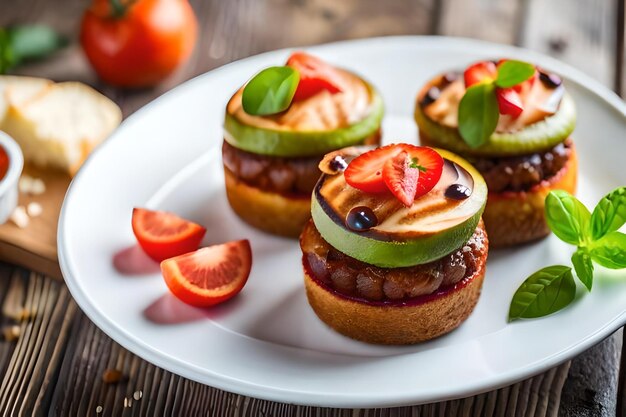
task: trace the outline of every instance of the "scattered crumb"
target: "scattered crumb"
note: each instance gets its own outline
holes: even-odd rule
[[[29,194],[31,189],[32,189],[33,178],[27,175],[22,175],[19,180],[18,184],[18,188],[21,193]]]
[[[143,394],[141,390],[138,390],[133,393],[133,398],[138,401],[142,398]]]
[[[132,406],[132,398],[125,397],[124,400],[124,408],[131,408]]]
[[[39,195],[44,193],[46,191],[46,187],[44,181],[41,179],[37,178],[33,180],[31,188],[31,194],[35,195]]]
[[[39,203],[35,202],[32,202],[28,204],[26,209],[27,213],[30,217],[37,217],[41,215],[43,211],[43,207]]]
[[[22,175],[18,183],[18,188],[21,193],[32,195],[39,195],[45,193],[46,188],[45,184],[43,180],[39,178],[34,178],[27,175]]]
[[[99,405],[99,406],[96,407],[96,412],[97,414],[101,414],[103,411],[103,407]]]
[[[10,221],[14,223],[18,228],[23,229],[27,227],[29,223],[29,217],[24,206],[17,206],[12,213],[10,217]]]
[[[106,369],[103,374],[102,377],[103,382],[107,384],[113,384],[119,382],[123,379],[123,373],[120,371],[116,369]]]
[[[16,340],[19,338],[21,331],[19,326],[17,325],[8,325],[3,328],[2,331],[3,336],[6,341],[11,342]]]

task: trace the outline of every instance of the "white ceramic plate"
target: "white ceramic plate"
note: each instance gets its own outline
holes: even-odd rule
[[[64,204],[59,227],[59,256],[65,280],[80,307],[102,330],[126,348],[157,365],[188,378],[236,393],[283,402],[338,407],[398,406],[467,396],[508,384],[540,372],[578,354],[626,323],[626,273],[598,269],[591,295],[579,288],[579,297],[568,309],[547,318],[506,324],[510,298],[521,282],[539,267],[568,262],[573,249],[554,238],[513,250],[490,253],[483,293],[474,313],[459,329],[437,340],[411,347],[382,347],[359,343],[335,333],[318,320],[305,300],[298,242],[269,236],[244,225],[230,210],[224,193],[220,153],[222,119],[225,103],[235,89],[261,68],[284,62],[290,51],[283,50],[252,57],[207,73],[171,91],[130,117],[104,145],[92,156],[71,185]],[[603,194],[626,182],[624,167],[626,152],[626,106],[606,88],[577,71],[548,57],[512,47],[461,39],[421,37],[400,37],[353,41],[306,48],[331,62],[359,72],[379,88],[386,103],[385,140],[416,141],[416,129],[411,118],[416,91],[427,79],[438,72],[460,67],[479,58],[509,56],[532,61],[564,75],[580,115],[574,137],[580,153],[580,199],[593,206]],[[251,276],[243,292],[230,302],[206,311],[189,307],[170,296],[155,264],[146,264],[145,273],[120,273],[114,266],[133,269],[141,259],[130,227],[131,211],[135,205],[170,210],[208,226],[205,245],[248,237],[252,244],[254,259]]]

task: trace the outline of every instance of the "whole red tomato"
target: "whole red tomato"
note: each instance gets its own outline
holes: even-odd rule
[[[85,12],[82,22],[80,38],[82,46],[91,64],[101,78],[109,84],[125,87],[145,87],[154,85],[173,72],[178,66],[189,58],[197,38],[197,20],[188,0],[94,0],[91,7]]]

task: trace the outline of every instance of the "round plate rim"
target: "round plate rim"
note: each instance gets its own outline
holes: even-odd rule
[[[65,246],[65,231],[67,206],[72,199],[74,189],[93,159],[98,157],[100,151],[118,138],[117,132],[127,124],[139,117],[164,98],[186,88],[191,88],[205,76],[226,71],[231,67],[267,55],[282,53],[297,49],[313,50],[326,47],[348,47],[370,42],[409,43],[435,43],[441,46],[476,48],[484,47],[501,49],[504,54],[523,54],[527,56],[535,56],[555,67],[571,82],[603,100],[626,120],[626,104],[613,92],[596,80],[569,65],[543,54],[523,48],[468,38],[433,36],[387,36],[335,42],[303,47],[291,47],[266,52],[235,61],[193,78],[170,90],[144,106],[127,118],[108,140],[94,151],[74,178],[66,194],[59,218],[57,240],[59,262],[66,285],[82,311],[106,334],[126,349],[153,364],[183,377],[217,388],[243,395],[274,401],[314,406],[337,407],[390,407],[448,400],[475,395],[515,383],[538,374],[562,363],[586,350],[626,324],[626,311],[585,338],[572,348],[557,352],[530,366],[498,375],[473,386],[434,395],[420,395],[419,391],[404,395],[365,396],[344,395],[340,393],[331,396],[302,391],[274,389],[221,375],[209,374],[198,367],[185,363],[178,358],[173,358],[133,337],[107,318],[91,304],[79,284]],[[209,382],[207,376],[213,377]]]

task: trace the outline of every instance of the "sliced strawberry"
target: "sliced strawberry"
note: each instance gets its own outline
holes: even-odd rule
[[[156,261],[159,262],[165,259],[180,255],[197,249],[206,231],[204,227],[184,219],[172,213],[161,211],[155,211],[138,208],[134,208],[132,216],[132,228],[139,244],[146,254]]]
[[[346,182],[353,187],[365,192],[372,193],[379,193],[386,192],[388,189],[382,177],[382,173],[385,162],[402,151],[399,145],[394,144],[381,147],[362,154],[350,162],[344,172]]]
[[[419,173],[414,198],[425,194],[433,188],[441,177],[443,166],[443,159],[434,149],[407,144],[392,144],[367,152],[352,160],[344,172],[346,182],[350,185],[365,192],[378,193],[390,190],[394,193],[395,186],[389,186],[389,183],[398,183],[397,174],[395,179],[391,178],[392,167],[386,169],[390,171],[388,180],[384,179],[384,169],[386,163],[404,152],[408,155],[409,165],[415,165]],[[409,201],[402,196],[401,201]],[[411,176],[414,171],[410,170]],[[413,192],[409,188],[409,193]]]
[[[340,73],[333,67],[320,59],[304,52],[294,52],[287,61],[287,65],[297,70],[300,76],[300,80],[293,98],[294,101],[304,100],[315,95],[321,91],[326,90],[333,94],[342,91],[344,83]]]
[[[251,270],[252,256],[249,240],[241,240],[203,248],[196,251],[166,260],[161,263],[161,270],[166,283],[171,292],[182,301],[188,304],[200,307],[208,307],[226,301],[239,293],[246,283]]]
[[[499,108],[499,112],[504,115],[509,115],[515,118],[520,116],[524,109],[520,95],[514,88],[496,88],[496,96],[498,103]]]
[[[497,71],[496,64],[490,61],[482,61],[474,64],[470,66],[465,70],[464,75],[465,87],[468,88],[475,84],[485,81],[493,81],[497,76]]]
[[[395,197],[397,197],[405,206],[410,207],[414,200],[420,171],[417,165],[413,164],[408,152],[403,151],[385,162],[383,169],[383,179],[387,187]]]

